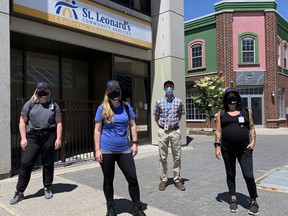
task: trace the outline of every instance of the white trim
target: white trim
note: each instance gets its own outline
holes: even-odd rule
[[[186,122],[206,122],[206,119],[193,119],[195,120],[186,119]]]
[[[191,75],[193,74],[189,75],[186,75],[185,78],[190,77],[201,76],[205,76],[211,74],[217,74],[217,72],[209,72],[207,73],[199,74]],[[195,71],[193,72],[198,73],[200,72],[195,72]],[[189,73],[188,70],[187,73]],[[194,70],[189,70],[192,71]]]

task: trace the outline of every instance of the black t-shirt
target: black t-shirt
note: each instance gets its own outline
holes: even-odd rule
[[[248,145],[250,142],[249,125],[247,122],[241,123],[239,123],[239,119],[240,115],[234,116],[229,115],[226,111],[221,119],[222,135],[222,143],[228,144],[239,145],[243,144]]]

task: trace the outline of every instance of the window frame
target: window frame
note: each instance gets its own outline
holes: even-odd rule
[[[278,59],[277,57],[278,66],[282,67],[281,58],[281,49],[282,51],[281,46],[281,40],[278,36],[277,41],[277,55]]]
[[[134,6],[134,1],[136,0],[128,0],[128,3],[123,2],[120,0],[110,0],[110,1],[123,6],[131,9],[146,15],[151,16],[151,0],[147,0],[149,1],[148,3],[148,5],[149,3],[148,8],[149,6],[148,11],[143,10],[139,9]]]
[[[186,90],[186,120],[189,121],[206,121],[206,116],[200,112],[200,110],[195,107],[194,106],[192,100],[192,96],[197,96],[198,94],[198,92],[196,88],[191,88],[193,89]],[[198,117],[199,118],[196,118],[194,117]]]
[[[241,34],[238,36],[238,64],[241,65],[250,65],[259,64],[259,50],[258,39],[258,35],[254,33],[250,32],[246,32]],[[252,62],[243,62],[243,50],[242,41],[248,38],[254,40],[254,61]]]
[[[202,69],[206,68],[206,57],[205,59],[206,54],[205,49],[206,51],[205,44],[205,40],[203,39],[196,39],[188,43],[188,69],[189,71],[194,70]],[[202,59],[202,66],[200,67],[194,67],[193,69],[193,65],[192,58],[193,58],[192,49],[193,46],[198,45],[198,44],[201,45]]]
[[[279,119],[284,119],[286,118],[285,105],[285,89],[283,88],[279,88],[278,91],[278,107]]]
[[[283,68],[287,69],[288,67],[287,62],[288,64],[287,59],[287,52],[288,46],[286,41],[283,41],[283,54],[282,52],[283,56],[282,58],[283,66],[282,64]],[[286,47],[286,51],[285,49]]]

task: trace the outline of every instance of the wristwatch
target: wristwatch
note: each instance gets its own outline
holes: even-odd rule
[[[133,144],[139,144],[139,141],[135,140],[137,141],[132,141]]]
[[[214,143],[214,145],[215,149],[216,147],[220,147],[221,145],[221,143]]]

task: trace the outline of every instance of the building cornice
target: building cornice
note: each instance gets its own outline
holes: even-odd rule
[[[219,12],[225,10],[234,10],[235,12],[240,11],[264,11],[270,9],[275,9],[276,11],[277,5],[276,1],[272,0],[267,1],[263,0],[257,1],[256,0],[252,1],[247,1],[243,0],[241,1],[231,0],[229,1],[222,1],[218,3],[214,4],[214,6],[215,12]]]
[[[203,27],[211,25],[216,24],[216,17],[214,13],[207,16],[200,17],[196,19],[190,20],[184,23],[184,30],[185,32],[190,30],[197,29],[201,27]]]

